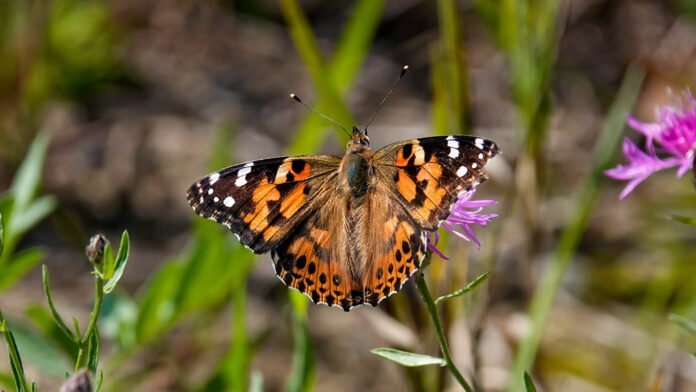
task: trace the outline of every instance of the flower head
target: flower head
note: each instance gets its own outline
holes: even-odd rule
[[[442,224],[443,228],[450,232],[467,241],[474,242],[479,249],[481,244],[471,227],[474,225],[486,226],[492,218],[497,217],[497,214],[485,214],[481,213],[484,207],[498,203],[494,200],[472,200],[476,190],[474,189],[461,195],[453,206],[449,216]],[[439,240],[439,235],[437,231],[433,236],[435,242],[429,242],[428,246],[430,250],[437,254],[444,259],[448,259],[443,254],[436,246]]]
[[[630,116],[627,121],[628,125],[645,136],[646,140],[645,152],[629,139],[625,139],[623,145],[624,154],[629,161],[627,165],[621,165],[605,171],[605,175],[618,180],[625,180],[629,182],[619,196],[623,200],[638,184],[657,171],[673,168],[677,168],[677,176],[682,177],[694,164],[696,148],[696,99],[689,93],[684,99],[680,108],[666,106],[661,108],[659,115],[659,121],[655,123],[643,123]]]

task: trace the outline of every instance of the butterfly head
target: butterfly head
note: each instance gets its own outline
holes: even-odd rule
[[[369,149],[369,138],[367,134],[367,130],[359,130],[357,127],[353,127],[351,140],[348,142],[347,147],[348,153],[358,153]]]

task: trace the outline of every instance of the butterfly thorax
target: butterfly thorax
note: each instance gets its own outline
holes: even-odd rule
[[[366,193],[368,189],[371,169],[371,162],[373,153],[369,148],[369,139],[366,133],[353,126],[353,135],[347,146],[347,152],[341,163],[341,172],[343,179],[344,189],[355,199],[361,199]]]

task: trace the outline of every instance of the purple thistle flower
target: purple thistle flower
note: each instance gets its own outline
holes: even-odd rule
[[[490,205],[497,204],[496,200],[472,200],[476,190],[474,189],[461,195],[453,206],[449,216],[442,224],[443,228],[465,240],[473,242],[480,248],[480,243],[471,226],[475,225],[486,226],[492,218],[498,217],[498,214],[481,214],[483,208]],[[428,248],[443,259],[448,259],[436,246],[439,241],[439,233],[435,232],[431,237],[434,241],[428,243]]]
[[[645,152],[627,138],[624,140],[623,147],[624,154],[629,162],[625,165],[621,165],[605,171],[605,175],[616,180],[625,180],[629,182],[619,196],[622,200],[634,190],[636,186],[652,174],[658,171],[677,167],[677,177],[682,177],[694,164],[694,157],[696,149],[696,99],[689,93],[685,97],[681,108],[666,106],[661,108],[658,123],[643,123],[630,116],[627,121],[628,125],[645,136],[646,140]],[[663,158],[658,157],[658,152],[662,154]]]

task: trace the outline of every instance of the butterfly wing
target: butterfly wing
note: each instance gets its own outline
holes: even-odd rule
[[[483,171],[485,164],[499,152],[497,145],[491,140],[470,136],[438,136],[412,140],[391,144],[377,151],[374,156],[375,175],[394,184],[392,195],[401,204],[416,223],[426,230],[435,230],[448,215],[453,205],[461,194],[472,189],[487,178]]]
[[[412,274],[418,270],[426,254],[429,231],[434,231],[447,216],[459,196],[484,181],[486,177],[482,170],[487,161],[499,152],[495,143],[487,139],[464,136],[449,136],[418,139],[392,144],[377,151],[373,158],[374,175],[376,180],[369,196],[370,203],[374,205],[369,222],[371,229],[366,241],[367,262],[362,275],[362,284],[365,302],[374,305],[399,290]]]
[[[222,224],[239,237],[241,243],[256,253],[264,253],[271,249],[290,233],[297,223],[301,221],[313,210],[315,203],[320,202],[322,198],[318,196],[326,184],[337,179],[340,158],[331,156],[296,156],[273,158],[239,164],[208,175],[192,185],[186,195],[189,203],[197,214]]]
[[[426,252],[426,233],[404,211],[402,206],[395,204],[383,184],[375,184],[376,188],[365,199],[365,203],[358,206],[349,207],[345,200],[335,193],[326,197],[326,202],[307,216],[297,229],[271,252],[277,275],[285,284],[307,295],[313,302],[342,308],[347,311],[354,307],[364,304],[376,305],[387,296],[395,294],[421,264]]]

